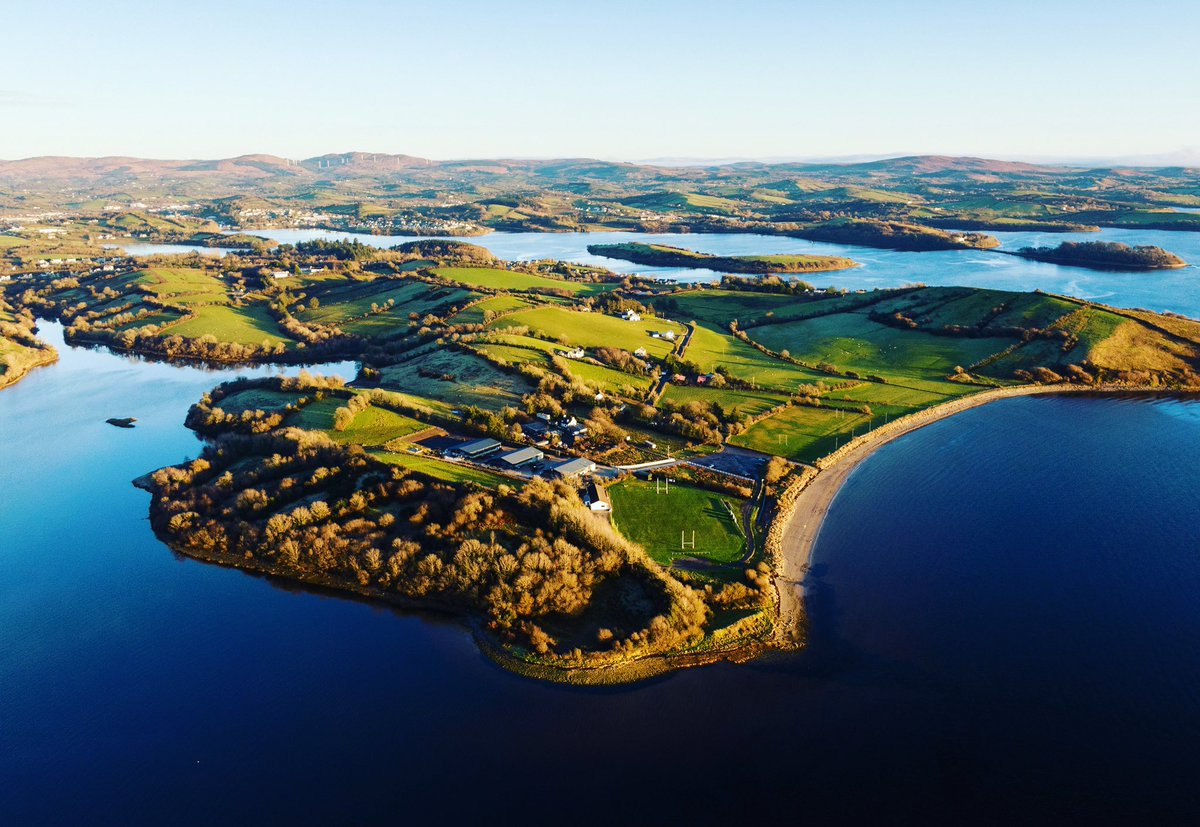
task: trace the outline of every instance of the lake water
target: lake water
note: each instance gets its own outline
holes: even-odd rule
[[[1119,306],[1173,311],[1200,319],[1200,233],[1105,228],[1098,233],[1061,234],[1024,232],[992,232],[1008,251],[1027,246],[1053,246],[1063,241],[1098,240],[1160,246],[1194,264],[1184,269],[1152,272],[1104,272],[1037,262],[984,251],[960,250],[914,253],[824,243],[760,234],[702,234],[609,232],[575,233],[500,232],[460,240],[486,247],[503,260],[524,261],[549,258],[602,266],[620,274],[635,273],[687,282],[710,281],[720,276],[712,270],[650,267],[588,254],[587,245],[635,241],[675,245],[713,254],[730,255],[798,253],[848,256],[863,265],[851,270],[807,276],[815,284],[855,289],[898,286],[915,283],[982,287],[1021,291],[1040,290],[1067,294]],[[356,238],[365,243],[384,248],[415,240],[411,237],[365,235],[322,230],[280,229],[255,231],[284,244],[306,240]],[[209,255],[222,255],[224,251],[184,245],[126,245],[131,256],[196,251]]]
[[[1200,559],[1195,538],[1200,514],[1200,402],[1138,398],[1022,398],[977,408],[888,444],[854,472],[829,513],[807,582],[811,646],[802,653],[687,671],[628,688],[576,689],[525,681],[490,664],[456,622],[322,594],[174,556],[148,529],[147,495],[128,484],[137,474],[196,455],[200,444],[181,424],[188,405],[224,375],[63,346],[58,325],[45,326],[63,359],[0,393],[0,807],[4,823],[440,822],[508,824],[518,817],[579,823],[741,823],[764,814],[794,821],[997,822],[1008,820],[1184,821],[1200,804],[1194,775],[1200,764]],[[126,431],[103,424],[108,416],[137,416],[138,427]]]

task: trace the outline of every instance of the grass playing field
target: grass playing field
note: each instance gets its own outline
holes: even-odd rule
[[[666,564],[679,557],[695,557],[719,563],[729,563],[739,561],[746,546],[740,523],[741,500],[689,485],[672,483],[664,494],[654,481],[629,479],[608,488],[613,507],[612,516],[614,526],[630,540],[642,546],[656,561]],[[693,530],[695,534],[695,548],[690,547]]]
[[[801,462],[810,462],[842,446],[854,435],[861,435],[873,419],[865,414],[804,406],[791,406],[756,423],[746,431],[729,440],[731,444]],[[882,424],[882,417],[876,417],[877,424]]]

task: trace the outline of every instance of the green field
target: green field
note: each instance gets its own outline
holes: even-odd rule
[[[743,433],[729,439],[730,444],[802,462],[810,462],[831,452],[848,441],[852,433],[859,436],[873,420],[864,414],[803,406],[791,406],[756,423]],[[874,424],[882,424],[883,418],[876,416]]]
[[[631,478],[608,488],[613,508],[612,517],[614,526],[630,540],[642,546],[656,561],[666,564],[679,557],[695,557],[719,563],[739,562],[745,550],[745,540],[740,527],[741,499],[684,484],[671,484],[668,493],[659,493],[654,482]],[[681,547],[681,535],[689,543],[695,531],[695,549]]]
[[[275,411],[284,409],[288,405],[294,403],[301,397],[300,393],[293,391],[281,391],[268,388],[251,388],[228,395],[215,405],[228,413],[240,413],[247,410]]]
[[[194,315],[163,330],[164,335],[176,335],[188,338],[199,338],[207,335],[214,336],[217,340],[245,345],[280,344],[290,345],[294,341],[283,335],[263,306],[234,307],[220,305],[200,305],[191,309]]]
[[[378,450],[372,450],[369,455],[390,465],[400,466],[438,480],[454,483],[470,482],[488,488],[494,488],[500,484],[514,485],[514,480],[470,466],[440,460],[426,455]]]
[[[470,267],[438,267],[431,272],[438,277],[468,285],[498,290],[512,290],[517,291],[549,288],[566,291],[578,295],[590,295],[612,288],[608,285],[587,283],[557,279],[539,275],[494,268]]]
[[[534,333],[542,337],[588,348],[605,346],[621,348],[632,352],[640,348],[661,359],[674,351],[675,343],[650,337],[651,332],[675,331],[678,341],[685,333],[684,326],[668,320],[650,318],[634,323],[617,317],[596,313],[586,314],[554,307],[542,307],[512,314],[492,323],[493,327],[527,326]]]
[[[748,333],[752,339],[777,352],[789,351],[791,356],[811,364],[828,363],[843,371],[848,370],[865,375],[880,375],[897,384],[904,384],[921,389],[953,393],[956,385],[944,379],[958,366],[967,367],[1009,347],[1014,341],[997,337],[977,338],[937,336],[919,331],[896,328],[871,321],[864,313],[840,313],[797,322],[788,322],[752,328]]]
[[[505,295],[499,295],[480,301],[461,311],[454,316],[451,321],[462,324],[483,324],[488,320],[485,314],[490,313],[499,314],[512,312],[535,306],[532,302],[517,296]]]
[[[569,375],[605,393],[639,397],[649,390],[654,380],[649,376],[636,376],[598,364],[563,357]],[[499,337],[500,342],[488,342],[474,345],[475,349],[492,357],[513,364],[531,363],[552,370],[552,359],[564,346],[527,336],[504,335]]]
[[[690,291],[672,294],[668,298],[678,309],[670,313],[673,317],[688,320],[710,321],[715,327],[725,328],[731,320],[745,320],[761,317],[768,313],[778,312],[800,302],[796,298],[779,294],[713,289],[698,289]]]
[[[137,274],[135,282],[164,302],[185,306],[203,304],[226,304],[229,300],[225,283],[205,270],[193,268],[173,268],[155,267],[141,271]]]
[[[681,404],[698,401],[707,404],[717,403],[726,413],[758,415],[787,402],[788,395],[763,391],[741,391],[698,386],[684,386],[669,384],[665,389],[660,401]]]
[[[694,363],[708,373],[722,366],[729,375],[764,389],[793,393],[802,385],[809,385],[821,381],[837,381],[826,374],[800,367],[763,353],[754,347],[705,323],[700,323],[696,327],[684,355],[685,360]]]
[[[410,323],[410,313],[419,317],[449,305],[465,304],[478,294],[465,290],[440,288],[415,280],[378,279],[373,281],[331,283],[310,291],[311,296],[317,298],[319,304],[317,308],[306,307],[296,313],[299,320],[340,327],[345,333],[370,337],[386,335],[406,330]],[[388,301],[395,303],[389,308]]]
[[[523,379],[498,368],[476,355],[448,349],[439,349],[417,359],[386,367],[382,371],[381,388],[398,392],[403,396],[419,400],[425,409],[443,415],[450,415],[452,410],[474,405],[484,409],[497,410],[508,405],[519,406],[521,396],[533,389]],[[437,377],[421,375],[421,371],[436,373]]]
[[[337,442],[349,444],[358,444],[366,446],[377,446],[398,438],[412,435],[428,428],[426,424],[397,412],[375,406],[370,406],[357,414],[345,431],[330,431],[329,435]]]

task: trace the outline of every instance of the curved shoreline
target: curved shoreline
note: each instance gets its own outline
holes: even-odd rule
[[[1000,388],[953,400],[909,415],[868,432],[837,451],[819,460],[799,478],[792,491],[781,495],[792,499],[776,517],[782,527],[774,549],[767,550],[775,559],[775,574],[780,640],[795,637],[804,620],[803,583],[810,566],[813,551],[826,515],[834,499],[853,470],[883,445],[919,429],[962,412],[1002,399],[1034,395],[1079,393],[1090,394],[1152,392],[1157,393],[1171,392],[1163,388],[1121,386],[1097,387],[1058,384]]]

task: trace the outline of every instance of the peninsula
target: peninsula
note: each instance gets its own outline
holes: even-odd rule
[[[122,202],[102,190],[127,173],[109,168],[90,185],[81,172],[75,190],[96,198],[8,224],[0,239],[0,384],[10,384],[56,354],[36,337],[35,319],[60,321],[66,341],[162,360],[224,365],[354,362],[358,373],[348,382],[309,372],[220,383],[196,401],[185,422],[203,441],[197,459],[143,474],[153,530],[171,548],[197,559],[464,618],[482,649],[506,667],[546,680],[606,684],[794,645],[800,609],[790,589],[829,499],[850,467],[886,439],[989,400],[1013,394],[1141,389],[1176,391],[1200,388],[1200,322],[1045,293],[920,285],[848,292],[786,277],[855,266],[842,256],[711,255],[659,244],[592,245],[590,253],[642,263],[725,271],[714,284],[671,283],[552,258],[515,262],[449,236],[499,229],[665,229],[760,233],[901,250],[993,249],[994,237],[928,223],[1072,226],[1101,211],[1090,194],[1035,168],[995,169],[977,161],[928,159],[823,171],[732,167],[719,173],[603,166],[586,167],[596,186],[565,196],[559,168],[497,161],[504,168],[390,164],[373,178],[359,155],[335,164],[297,165],[272,184],[270,160],[255,159],[253,185],[239,181],[237,163],[195,173],[219,198],[194,195],[191,177],[152,176],[142,181],[167,206]],[[355,240],[282,233],[311,226],[401,235],[438,234],[386,248]],[[1036,178],[1064,193],[1058,210],[1036,215],[1018,195]],[[1105,205],[1113,220],[1167,222],[1191,230],[1194,216]],[[129,257],[120,244],[190,243],[195,254]],[[972,196],[979,177],[1002,180],[987,198]],[[27,164],[0,165],[0,181],[21,179]],[[422,187],[401,200],[385,195],[402,182]],[[1158,262],[1170,254],[1132,252]],[[1113,258],[1132,254],[1091,246]],[[1147,192],[1163,182],[1138,178]]]
[[[993,237],[981,233],[947,231],[915,223],[866,219],[832,221],[798,229],[788,234],[810,240],[914,252],[959,249],[992,249],[999,246],[999,241]]]
[[[589,254],[619,259],[650,266],[700,268],[726,273],[747,274],[790,274],[834,271],[848,269],[859,265],[850,258],[818,255],[798,255],[724,256],[707,254],[668,245],[630,242],[614,244],[588,245]]]
[[[62,321],[67,339],[164,358],[279,363],[351,358],[363,366],[352,383],[306,374],[225,382],[197,401],[186,421],[206,445],[196,460],[144,475],[153,528],[173,549],[197,558],[410,606],[447,610],[468,618],[483,649],[509,668],[554,681],[616,682],[719,659],[739,660],[790,642],[792,609],[780,584],[796,561],[783,540],[794,502],[812,479],[831,480],[836,459],[876,438],[999,395],[1050,388],[1195,387],[1200,359],[1200,323],[1045,294],[922,286],[855,292],[816,289],[796,280],[726,276],[714,285],[667,284],[560,261],[509,262],[462,241],[434,240],[380,249],[354,241],[318,241],[144,265],[126,261],[72,277],[37,280],[8,293],[13,319],[43,315]]]

